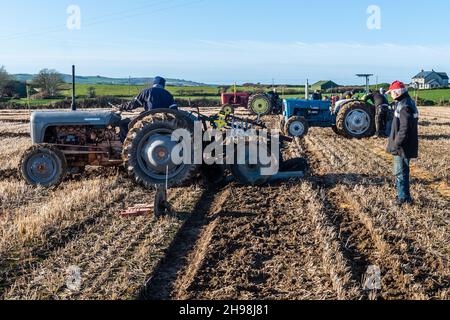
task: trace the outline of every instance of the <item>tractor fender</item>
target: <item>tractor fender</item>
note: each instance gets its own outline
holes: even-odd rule
[[[134,127],[138,122],[147,117],[151,115],[154,115],[162,113],[167,114],[171,114],[178,118],[182,118],[191,119],[193,123],[198,120],[198,118],[191,114],[185,111],[172,109],[154,109],[156,110],[152,110],[141,113],[138,117],[135,118],[130,122],[129,127],[130,129]]]
[[[343,99],[345,100],[340,100],[336,102],[334,109],[334,114],[337,115],[343,107],[344,106],[349,103],[356,101],[359,101],[355,99]]]

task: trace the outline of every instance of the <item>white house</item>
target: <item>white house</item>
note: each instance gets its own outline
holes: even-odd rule
[[[419,74],[412,78],[412,86],[417,89],[426,89],[443,88],[447,88],[449,84],[449,77],[445,72],[427,71],[422,70]]]

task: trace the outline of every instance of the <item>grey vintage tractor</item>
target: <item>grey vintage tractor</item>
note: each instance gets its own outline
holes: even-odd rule
[[[232,127],[241,131],[264,126],[261,122],[256,123],[246,119],[240,119],[231,114],[233,110],[227,108],[220,113],[211,117],[200,114],[199,110],[190,112],[178,110],[160,109],[141,114],[130,123],[128,135],[124,143],[121,143],[119,125],[122,119],[120,113],[109,111],[36,112],[31,115],[31,134],[33,145],[22,157],[20,168],[24,179],[30,184],[48,187],[57,185],[69,174],[77,174],[83,172],[86,166],[100,166],[111,167],[123,165],[135,181],[148,188],[152,188],[158,185],[181,186],[189,183],[203,171],[209,176],[213,176],[216,182],[224,178],[225,172],[229,172],[240,182],[246,184],[263,184],[273,177],[262,175],[264,165],[247,163],[228,166],[212,165],[197,165],[195,161],[177,164],[172,159],[173,149],[184,143],[193,157],[196,153],[194,139],[194,123],[202,123],[202,133],[210,127],[215,128]],[[174,140],[174,132],[178,129],[185,129],[189,136],[181,136]],[[269,151],[271,143],[270,135],[265,144]]]

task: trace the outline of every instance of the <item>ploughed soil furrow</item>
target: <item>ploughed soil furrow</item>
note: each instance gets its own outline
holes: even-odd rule
[[[214,189],[204,190],[193,211],[193,215],[186,221],[177,233],[166,254],[157,267],[142,289],[139,295],[141,299],[162,300],[175,299],[178,293],[183,287],[197,267],[198,262],[203,258],[203,252],[204,246],[208,246],[209,240],[208,235],[216,225],[211,223],[210,217],[227,199],[228,190],[222,191]]]
[[[358,240],[366,237],[365,229],[355,224],[355,221],[348,219],[343,207],[332,200],[330,192],[326,188],[325,180],[330,184],[347,181],[354,177],[350,175],[342,174],[332,174],[320,166],[329,166],[328,161],[336,161],[327,158],[323,151],[314,144],[314,153],[309,149],[307,144],[303,141],[297,139],[289,147],[289,153],[305,157],[310,164],[310,168],[306,178],[312,184],[313,192],[319,196],[322,203],[322,208],[320,214],[333,233],[334,242],[336,243],[334,252],[340,251],[346,262],[349,267],[349,273],[359,296],[349,296],[346,298],[373,298],[373,293],[363,288],[362,280],[370,263],[370,258],[365,252],[373,249],[372,243],[365,241],[362,242]],[[358,179],[370,179],[370,176],[354,175]],[[327,172],[321,176],[318,172]]]
[[[365,177],[369,176],[380,177],[386,176],[390,172],[386,172],[385,165],[387,164],[379,159],[374,159],[373,155],[368,148],[364,148],[364,145],[360,145],[358,141],[349,140],[338,136],[331,131],[320,129],[313,129],[310,135],[305,138],[305,146],[314,151],[317,155],[315,162],[320,165],[315,168],[325,174],[334,174],[338,173],[342,175],[347,174],[350,176],[361,175],[361,177]]]
[[[337,296],[330,278],[322,267],[321,256],[317,249],[317,244],[312,235],[313,229],[308,227],[307,219],[302,215],[290,216],[299,209],[293,208],[285,208],[285,204],[275,195],[288,191],[281,188],[272,188],[268,189],[235,187],[231,195],[219,213],[220,220],[210,241],[209,251],[183,298],[204,299],[255,299],[336,298]]]
[[[19,172],[17,169],[9,168],[10,169],[6,169],[0,170],[0,180],[13,179],[11,178],[18,179],[19,177]]]
[[[188,299],[307,299],[356,298],[360,296],[358,286],[352,278],[347,261],[341,252],[332,226],[320,212],[322,204],[308,183],[294,183],[268,187],[243,187],[233,184],[219,196],[220,201],[214,201],[213,210],[207,214],[208,221],[188,258],[189,267],[185,268],[178,277],[170,295],[165,298]],[[150,296],[155,299],[160,296]]]
[[[355,258],[363,262],[355,273],[361,278],[361,282],[364,283],[364,263],[367,269],[370,265],[377,265],[382,254],[380,250],[380,246],[384,246],[384,242],[380,243],[380,238],[373,234],[373,227],[368,226],[370,219],[362,219],[354,214],[355,208],[350,204],[342,199],[339,192],[336,193],[335,188],[339,181],[327,178],[327,175],[320,175],[319,172],[324,172],[324,168],[329,175],[333,170],[333,162],[331,158],[324,157],[325,152],[307,139],[304,141],[296,141],[306,147],[310,159],[315,159],[312,163],[312,174],[317,181],[317,184],[324,187],[330,207],[335,209],[334,215],[338,230],[343,230],[343,235],[349,243],[348,246],[354,250]],[[401,298],[401,294],[402,286],[394,283],[390,285],[398,287],[397,293],[387,298]],[[372,290],[367,292],[371,299],[379,298],[377,290]],[[321,139],[317,136],[316,139]]]
[[[333,170],[340,171],[340,167],[335,167],[333,159],[327,156],[327,152],[307,138],[300,143],[302,148],[308,148],[309,157],[313,165],[313,173],[319,185],[325,188],[331,207],[336,208],[335,212],[337,225],[348,232],[353,247],[357,248],[359,253],[366,261],[367,265],[372,264],[380,267],[382,274],[382,288],[378,293],[380,298],[390,299],[405,298],[421,299],[442,297],[445,293],[445,279],[448,279],[448,260],[442,259],[442,255],[430,252],[428,245],[434,241],[441,250],[445,250],[445,238],[442,225],[436,220],[437,225],[428,219],[411,211],[411,215],[415,214],[418,220],[431,222],[428,227],[416,224],[414,229],[404,221],[406,215],[399,215],[392,204],[394,191],[389,185],[390,179],[366,178],[357,174],[353,178],[351,174],[341,175],[333,175]],[[354,149],[356,154],[365,154],[361,151],[364,141],[347,141],[349,146]],[[386,162],[381,160],[374,162],[375,154],[359,165],[370,167]],[[348,152],[339,144],[333,144],[335,152]],[[418,197],[423,208],[430,213],[434,211],[429,206],[422,202],[422,197]],[[443,207],[436,212],[440,219],[445,219],[445,211]],[[421,239],[416,235],[425,231],[431,236]],[[377,292],[373,291],[369,296],[375,298]],[[359,172],[359,168],[354,167],[352,171]],[[351,169],[355,164],[345,170]]]

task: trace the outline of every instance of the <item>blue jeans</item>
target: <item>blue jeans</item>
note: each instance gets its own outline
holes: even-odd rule
[[[410,160],[402,157],[396,156],[394,158],[394,173],[396,180],[397,191],[397,195],[398,199],[402,201],[407,200],[411,200],[410,187]]]

